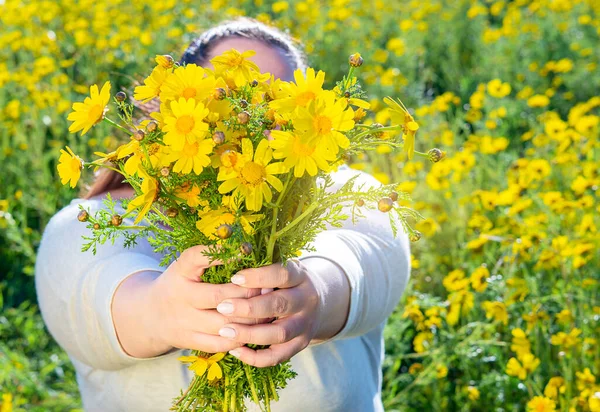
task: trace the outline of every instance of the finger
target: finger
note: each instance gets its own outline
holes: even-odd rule
[[[231,278],[231,282],[244,287],[255,288],[290,288],[298,285],[304,281],[307,276],[307,271],[304,265],[297,259],[289,259],[284,267],[280,262],[270,265],[257,268],[252,268],[244,269],[238,272]]]
[[[218,336],[199,332],[183,331],[172,346],[183,349],[189,349],[198,350],[209,353],[226,352],[244,345],[242,343]]]
[[[222,262],[218,260],[212,260],[210,256],[208,255],[210,250],[209,247],[202,245],[197,245],[189,248],[182,252],[178,259],[173,263],[176,269],[176,273],[192,280],[199,282],[204,270],[209,267],[222,264]]]
[[[218,332],[220,336],[240,342],[263,345],[281,344],[290,341],[303,333],[306,328],[302,316],[291,316],[268,324],[252,325],[248,325],[229,323],[223,326]]]
[[[237,318],[234,320],[219,313],[215,310],[198,310],[190,307],[177,321],[177,327],[186,330],[214,335],[218,337],[220,329],[231,323],[239,323],[243,325],[254,325],[262,323],[266,323],[269,319],[241,318]]]
[[[309,341],[303,336],[299,336],[285,343],[281,344],[273,345],[268,348],[259,350],[254,350],[246,346],[243,346],[229,351],[230,354],[238,358],[243,362],[253,366],[261,368],[274,366],[288,360],[293,356],[308,346]]]
[[[253,297],[249,299],[227,299],[217,305],[217,311],[222,314],[228,316],[248,318],[260,318],[281,317],[290,315],[299,312],[303,307],[305,302],[303,290],[300,288],[291,288],[289,289],[282,289],[263,295]]]
[[[243,288],[233,284],[214,284],[193,282],[189,282],[182,291],[182,298],[191,306],[197,309],[215,309],[219,303],[227,299],[248,299],[260,295],[261,289],[251,289]]]

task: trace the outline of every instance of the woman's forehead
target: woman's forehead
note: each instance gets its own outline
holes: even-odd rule
[[[209,60],[233,48],[241,52],[252,50],[256,51],[256,54],[248,59],[256,63],[262,72],[267,72],[272,74],[277,78],[287,81],[293,80],[293,72],[295,68],[292,67],[288,59],[281,48],[273,45],[269,45],[259,40],[235,37],[219,40],[211,49],[208,55]],[[209,61],[205,65],[212,67]]]

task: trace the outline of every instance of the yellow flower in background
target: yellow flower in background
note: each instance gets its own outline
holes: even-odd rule
[[[520,328],[516,328],[511,331],[512,337],[512,343],[510,349],[517,354],[517,357],[521,358],[522,356],[531,352],[531,344],[525,332]]]
[[[84,165],[82,159],[75,155],[71,149],[66,145],[66,151],[61,149],[60,153],[59,162],[57,168],[62,185],[65,185],[70,182],[70,187],[74,188],[81,176],[81,171]]]
[[[546,398],[541,396],[537,396],[530,400],[527,404],[527,412],[556,412],[556,403],[551,399]]]
[[[501,322],[505,325],[509,324],[508,323],[508,315],[505,304],[503,302],[493,301],[482,301],[482,306],[486,313],[486,318]]]
[[[549,398],[558,399],[559,394],[564,394],[566,391],[565,380],[561,377],[552,377],[549,381],[544,390],[544,395]]]
[[[134,99],[135,99],[144,103],[161,96],[161,89],[165,81],[170,76],[170,72],[161,66],[156,66],[148,77],[144,81],[144,85],[137,86],[134,90]]]
[[[414,119],[400,100],[397,101],[389,97],[384,97],[384,102],[388,107],[388,109],[391,120],[394,125],[402,125],[404,132],[403,136],[404,140],[404,151],[407,155],[408,159],[412,160],[414,154],[415,138],[416,133],[419,128],[419,124]]]
[[[444,365],[438,365],[436,368],[436,378],[440,379],[445,378],[448,374],[448,368]]]
[[[428,331],[424,332],[419,332],[413,340],[414,349],[416,353],[422,353],[429,349],[433,345],[434,334]]]
[[[139,223],[146,215],[152,206],[158,195],[158,181],[141,169],[137,173],[143,178],[141,188],[142,194],[141,194],[130,201],[127,208],[127,211],[131,211],[136,209],[140,209],[134,223],[135,224]]]
[[[535,108],[540,108],[548,106],[550,102],[550,100],[547,96],[538,94],[538,95],[531,96],[527,101],[527,105],[530,107]]]
[[[90,88],[90,96],[85,98],[84,102],[75,102],[72,107],[73,111],[68,115],[67,119],[73,122],[69,128],[69,132],[75,133],[81,130],[84,136],[91,127],[98,123],[103,119],[110,97],[111,84],[107,80],[100,91],[97,85],[92,85]]]
[[[517,377],[521,380],[525,380],[529,374],[536,370],[540,363],[540,360],[533,355],[529,353],[521,356],[521,362],[515,358],[510,358],[508,362],[506,367],[506,371],[507,375]]]
[[[467,389],[468,398],[472,401],[477,401],[480,397],[480,392],[476,387],[472,386],[468,386]]]
[[[443,279],[443,286],[449,291],[455,291],[463,289],[469,286],[469,279],[465,277],[465,272],[460,269],[456,269],[452,271],[447,275]]]
[[[247,59],[257,54],[254,50],[249,50],[242,53],[234,49],[232,49],[210,60],[214,67],[218,75],[223,75],[232,78],[236,86],[240,87],[241,86],[256,79],[260,71],[259,67],[253,62]]]
[[[184,363],[190,363],[188,369],[194,372],[197,376],[202,377],[208,370],[207,379],[211,381],[222,378],[223,374],[222,370],[218,362],[222,360],[225,356],[225,353],[217,353],[212,355],[208,358],[204,358],[199,356],[182,356],[177,359]]]
[[[470,276],[471,285],[474,290],[478,292],[484,292],[487,287],[487,279],[490,275],[489,270],[485,267],[481,266],[476,269]]]
[[[305,75],[300,69],[294,71],[294,76],[295,82],[281,82],[281,91],[276,94],[276,100],[270,102],[269,106],[283,113],[289,113],[293,111],[298,107],[306,107],[323,93],[323,86],[325,75],[324,71],[315,72],[314,68],[308,68]]]
[[[182,97],[177,101],[171,102],[170,107],[173,114],[164,118],[165,125],[163,131],[165,132],[164,141],[167,145],[171,146],[174,151],[182,151],[186,142],[190,144],[197,142],[207,134],[209,127],[210,126],[202,120],[208,115],[209,111],[202,103],[198,103],[192,98],[186,99]]]
[[[315,176],[320,168],[325,172],[330,172],[330,162],[333,162],[336,158],[332,152],[327,150],[325,146],[314,140],[308,140],[293,132],[288,132],[272,130],[269,135],[274,139],[270,142],[270,146],[274,149],[273,156],[276,159],[284,159],[284,165],[289,169],[294,169],[294,176],[300,178],[306,173],[311,176]]]
[[[504,83],[499,79],[494,79],[487,84],[487,91],[490,96],[498,98],[503,98],[510,94],[511,90],[511,87],[509,83]]]
[[[582,329],[574,328],[567,334],[563,332],[559,332],[556,334],[551,336],[550,340],[551,344],[556,346],[560,346],[566,350],[578,344],[582,340],[578,337],[582,333]]]
[[[0,412],[13,412],[13,398],[12,394],[8,393],[3,393],[2,396],[2,402],[0,405]]]
[[[203,68],[194,64],[188,64],[188,65],[176,68],[170,76],[168,76],[161,88],[161,96],[161,101],[178,100],[183,97],[186,100],[193,99],[197,102],[201,102],[214,93],[216,82],[215,77],[211,75]]]
[[[247,159],[240,169],[224,173],[219,173],[217,180],[223,181],[218,190],[223,194],[233,191],[233,196],[240,195],[245,199],[247,209],[253,211],[257,211],[261,209],[264,201],[270,202],[272,198],[272,192],[269,185],[279,192],[283,189],[283,183],[274,175],[284,173],[288,170],[282,162],[274,163],[270,163],[273,157],[271,147],[266,139],[261,140],[255,151],[250,140],[245,138],[242,141],[242,155]]]

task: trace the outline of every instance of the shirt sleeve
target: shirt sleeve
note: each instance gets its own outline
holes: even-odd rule
[[[330,228],[318,235],[313,243],[315,251],[305,253],[299,258],[318,257],[328,259],[342,268],[348,279],[351,291],[349,312],[345,326],[333,339],[351,338],[365,334],[385,321],[397,305],[407,284],[410,273],[410,254],[408,236],[400,229],[395,238],[392,232],[388,214],[373,210],[366,210],[363,217],[354,225],[349,217],[340,228]],[[335,184],[331,190],[336,190],[355,174],[359,174],[354,187],[364,183],[366,187],[381,185],[372,175],[346,168],[333,174]],[[325,273],[319,281],[327,282]],[[348,216],[350,210],[348,205]]]
[[[122,242],[117,240],[113,246],[109,241],[104,245],[99,246],[95,255],[90,251],[82,252],[81,248],[84,242],[82,236],[90,234],[87,225],[77,220],[78,206],[72,203],[53,217],[45,229],[39,249],[36,264],[36,289],[43,318],[51,334],[70,357],[95,369],[108,370],[117,370],[145,360],[132,357],[122,350],[114,326],[111,308],[114,293],[121,283],[130,275],[144,271],[162,272],[158,261],[153,255],[151,247],[146,243],[140,244],[132,249],[125,249]],[[99,201],[85,201],[83,206],[90,207],[92,213],[102,206]]]

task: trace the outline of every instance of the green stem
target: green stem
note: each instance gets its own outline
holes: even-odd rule
[[[223,412],[228,412],[229,406],[228,408],[229,394],[229,388],[228,390],[229,384],[229,377],[227,373],[225,373],[224,382],[224,386],[225,392],[224,390],[223,408]]]
[[[271,412],[270,403],[269,389],[268,386],[267,381],[263,379],[263,388],[265,396],[265,404],[267,412]]]
[[[110,119],[106,117],[104,117],[103,120],[104,121],[121,130],[131,136],[132,134],[131,132],[117,123]]]
[[[370,127],[366,130],[358,134],[353,137],[354,140],[357,140],[362,137],[373,133],[374,132],[383,132],[388,131],[401,130],[403,126],[397,125],[396,126],[376,127]]]
[[[270,370],[267,376],[268,376],[269,383],[271,388],[271,391],[273,395],[273,399],[276,401],[280,400],[272,377]]]
[[[246,364],[244,364],[244,368],[246,376],[247,379],[251,390],[253,400],[256,404],[260,406],[260,402],[258,397],[258,393],[254,382],[250,368],[250,365]]]
[[[277,224],[278,215],[281,204],[290,185],[290,181],[292,177],[291,172],[287,177],[286,181],[278,198],[274,208],[273,209],[273,215],[271,227],[271,234],[268,241],[267,246],[267,253],[266,257],[268,263],[273,263],[273,257],[276,238]]]
[[[320,204],[313,203],[297,218],[295,219],[282,229],[270,237],[273,239],[273,243],[277,239],[300,223],[300,222],[317,208]]]

